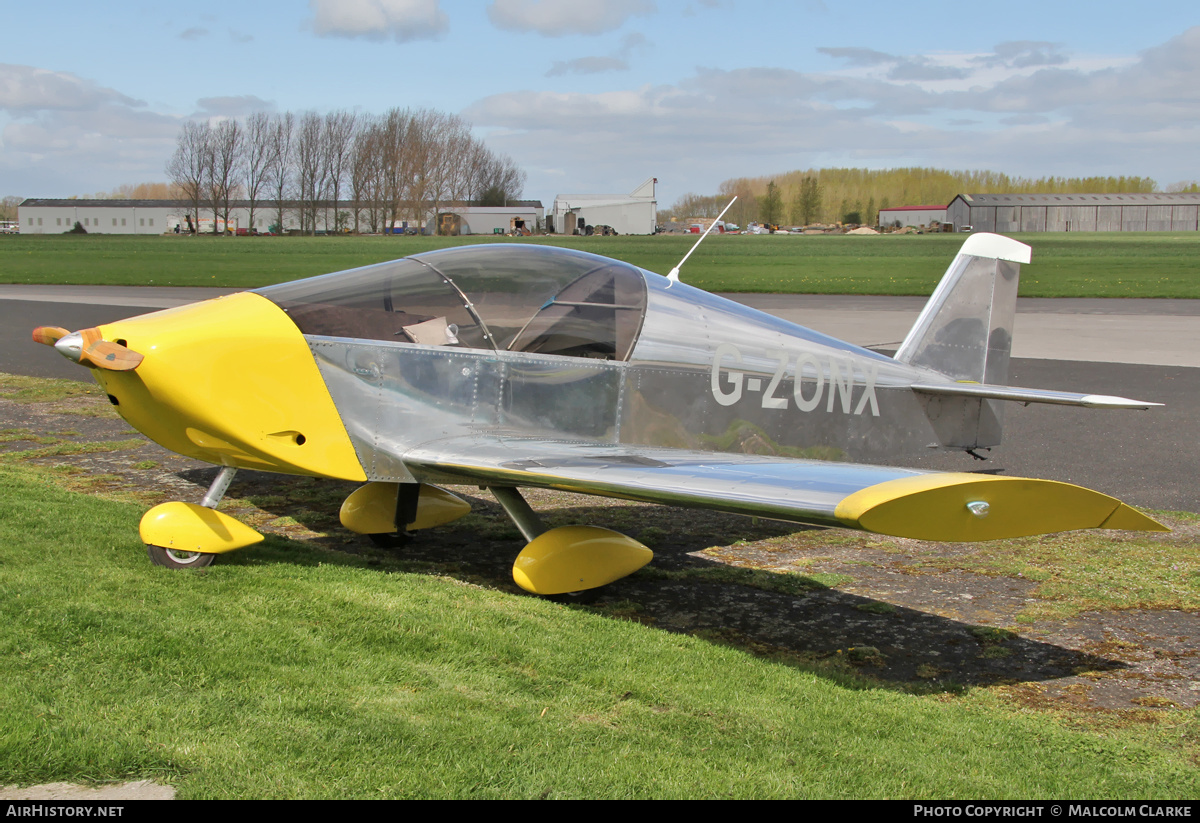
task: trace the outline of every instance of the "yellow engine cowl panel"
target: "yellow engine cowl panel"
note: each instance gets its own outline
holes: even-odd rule
[[[142,541],[149,545],[182,551],[215,554],[229,552],[261,541],[265,538],[253,529],[218,511],[195,504],[180,502],[168,502],[149,509],[140,522],[139,531]]]
[[[530,542],[518,556],[513,567],[513,580],[524,589],[536,594],[549,595],[581,591],[608,584],[635,572],[653,559],[652,551],[634,539],[609,529],[592,526],[564,526],[547,531]]]
[[[260,295],[245,292],[128,319],[99,327],[105,339],[119,343],[145,356],[136,371],[95,371],[96,378],[118,404],[118,411],[130,424],[169,450],[219,465],[356,480],[367,479],[303,335],[281,309]]]

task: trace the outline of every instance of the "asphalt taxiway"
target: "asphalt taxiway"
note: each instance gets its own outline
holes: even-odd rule
[[[1052,406],[1008,404],[1003,444],[982,464],[961,453],[939,453],[897,460],[898,464],[926,468],[965,470],[1002,470],[1005,474],[1048,478],[1076,483],[1109,493],[1141,507],[1200,512],[1200,312],[1200,300],[1019,299],[1010,385],[1123,396],[1165,404],[1149,411],[1108,411]],[[227,293],[231,290],[192,288],[0,285],[0,372],[87,380],[88,372],[31,340],[30,332],[36,325],[54,325],[75,330]],[[919,297],[739,294],[728,297],[849,342],[882,350],[894,349],[906,334],[926,300]]]

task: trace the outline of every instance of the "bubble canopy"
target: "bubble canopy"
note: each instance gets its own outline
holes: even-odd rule
[[[306,335],[513,351],[627,361],[642,326],[646,304],[645,271],[626,263],[580,251],[532,244],[489,244],[442,249],[383,263],[262,288],[255,291],[280,306]]]

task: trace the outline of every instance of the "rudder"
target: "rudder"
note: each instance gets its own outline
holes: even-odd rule
[[[895,355],[897,361],[932,369],[956,380],[1003,385],[1007,383],[1020,265],[1031,261],[1030,246],[1000,235],[979,232],[968,237]]]

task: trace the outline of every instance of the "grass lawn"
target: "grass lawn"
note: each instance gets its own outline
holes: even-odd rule
[[[356,557],[274,537],[197,573],[152,567],[136,537],[140,507],[65,491],[31,466],[0,465],[0,607],[0,784],[152,778],[178,787],[180,798],[646,798],[650,797],[943,798],[1196,798],[1199,733],[1195,711],[1175,712],[1142,724],[1074,729],[1067,719],[1007,706],[985,689],[913,694],[860,679],[851,672],[768,657],[577,608],[497,591],[414,569],[403,560]]]
[[[538,242],[571,247],[615,257],[663,274],[676,265],[695,241],[695,236],[556,238],[529,239],[385,237],[250,238],[151,236],[0,235],[0,283],[94,284],[253,287],[379,262],[434,248],[477,242]],[[929,295],[965,238],[960,234],[889,236],[709,236],[681,272],[685,281],[711,291]],[[1200,298],[1200,233],[1016,234],[1033,247],[1033,264],[1023,267],[1020,294],[1033,297],[1159,297]]]

